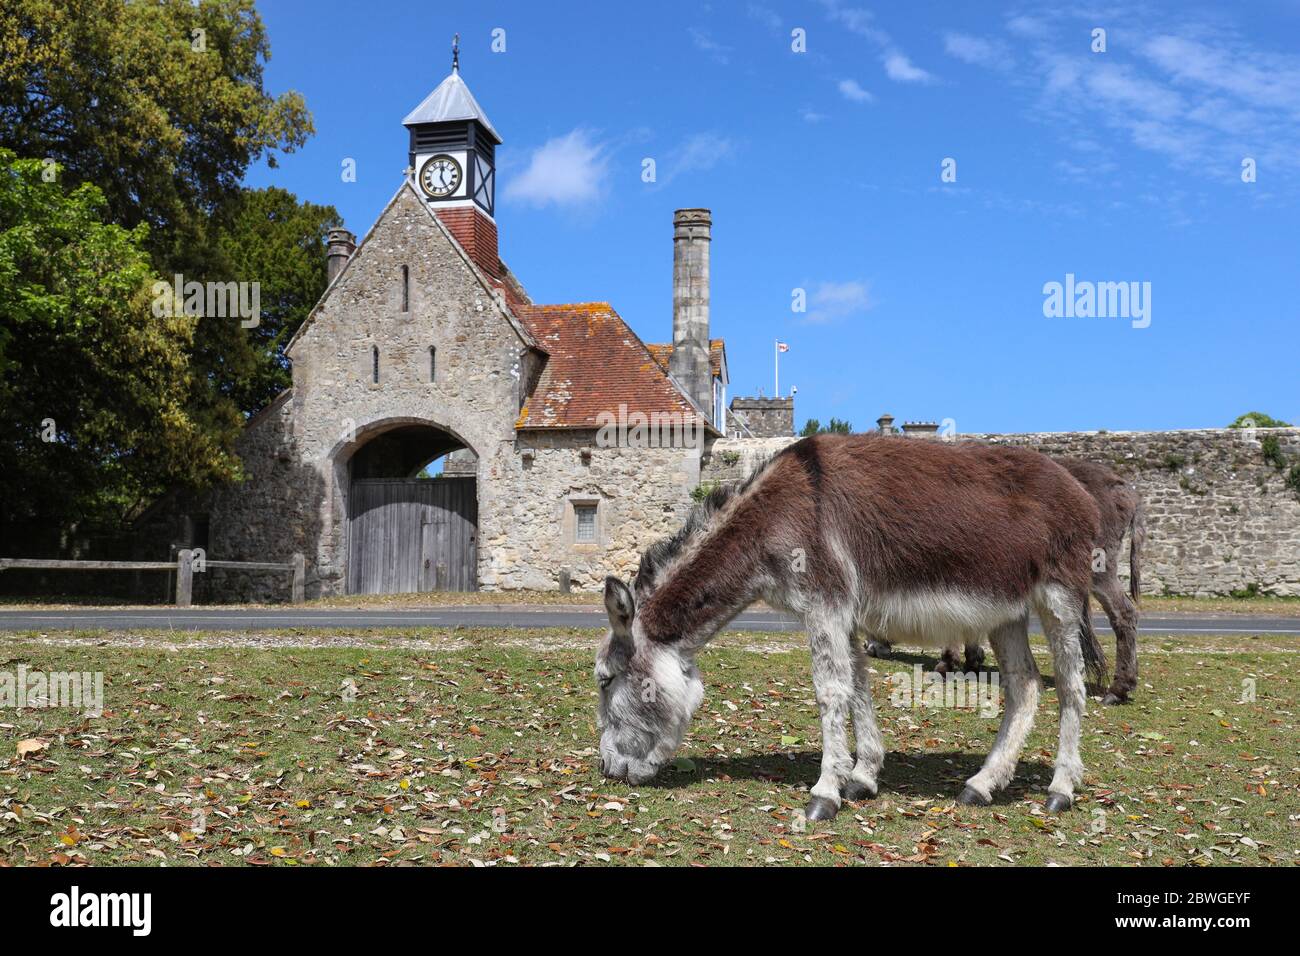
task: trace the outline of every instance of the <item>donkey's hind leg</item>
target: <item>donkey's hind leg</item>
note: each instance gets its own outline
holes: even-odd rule
[[[1137,610],[1113,572],[1105,576],[1094,575],[1093,591],[1108,618],[1116,638],[1116,667],[1113,681],[1102,702],[1108,705],[1128,702],[1137,685],[1138,673],[1137,650]]]
[[[1082,782],[1084,767],[1079,753],[1082,724],[1086,701],[1086,689],[1081,644],[1082,613],[1086,613],[1086,595],[1072,596],[1061,586],[1049,586],[1036,606],[1053,655],[1055,683],[1059,707],[1059,735],[1054,774],[1044,808],[1057,814],[1072,807],[1074,787]]]
[[[841,802],[841,787],[852,777],[853,761],[848,748],[847,724],[854,697],[854,641],[851,613],[827,609],[809,613],[805,619],[810,645],[815,693],[821,717],[822,745],[821,774],[812,789],[806,812],[808,820],[828,820],[837,813]]]
[[[989,805],[994,792],[1006,786],[1012,777],[1025,740],[1032,727],[1038,700],[1039,674],[1029,647],[1027,617],[995,629],[990,635],[990,642],[997,657],[998,671],[1006,692],[1006,701],[1002,721],[993,746],[980,771],[968,779],[957,801],[969,805]]]
[[[856,740],[856,762],[852,770],[850,778],[843,787],[844,799],[857,800],[876,796],[878,792],[878,775],[884,759],[884,745],[875,716],[865,652],[856,641],[852,641],[854,686],[851,707],[853,727]]]

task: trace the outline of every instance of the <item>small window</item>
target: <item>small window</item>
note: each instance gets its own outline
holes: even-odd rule
[[[379,384],[379,351],[377,346],[372,346],[372,383]]]
[[[401,280],[402,284],[401,295],[401,311],[404,313],[409,311],[409,268],[404,264],[401,268]]]
[[[436,382],[436,347],[430,346],[429,349],[429,380],[431,383]]]
[[[575,542],[594,543],[596,539],[596,505],[574,505],[575,517]]]

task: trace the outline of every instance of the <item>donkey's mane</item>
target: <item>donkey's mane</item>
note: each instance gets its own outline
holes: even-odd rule
[[[659,540],[646,549],[642,556],[634,584],[634,589],[639,600],[655,588],[660,572],[696,538],[706,533],[712,526],[714,517],[729,502],[743,495],[777,458],[787,453],[791,445],[764,460],[745,478],[735,485],[715,485],[702,500],[694,505],[682,527],[671,537]]]

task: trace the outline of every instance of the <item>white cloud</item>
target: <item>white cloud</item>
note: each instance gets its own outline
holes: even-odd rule
[[[738,147],[735,141],[715,131],[707,131],[690,135],[667,152],[662,161],[657,163],[657,184],[662,187],[682,175],[695,172],[705,172],[734,156]]]
[[[838,87],[840,94],[850,101],[860,103],[871,102],[874,98],[870,92],[865,89],[855,80],[851,78],[839,80]]]
[[[1244,33],[1232,25],[1229,12],[1199,19],[1190,9],[1175,15],[1144,7],[1112,10],[1105,21],[1113,43],[1106,55],[1090,54],[1078,39],[1094,21],[1061,9],[1006,21],[1007,31],[1015,35],[1016,69],[1001,71],[1011,84],[1033,96],[1031,114],[1056,131],[1073,151],[1091,153],[1084,166],[1089,173],[1124,177],[1134,189],[1153,186],[1136,180],[1145,173],[1122,159],[1125,148],[1158,155],[1174,171],[1239,185],[1242,158],[1250,157],[1275,174],[1275,184],[1293,183],[1300,161],[1300,58],[1279,38]],[[987,51],[952,33],[946,40],[948,54],[973,61],[983,59]],[[1077,177],[1076,164],[1068,163],[1057,170],[1067,177]]]
[[[728,64],[732,48],[716,41],[712,37],[707,31],[692,27],[688,31],[695,46],[702,51],[707,53],[721,64]]]
[[[1018,36],[1032,38],[1038,38],[1044,36],[1047,31],[1045,24],[1040,20],[1031,16],[1021,15],[1010,18],[1006,25],[1008,31]]]
[[[818,123],[823,121],[828,118],[825,114],[820,113],[810,108],[804,108],[800,114],[804,121],[810,123]]]
[[[887,32],[876,25],[873,13],[867,9],[842,5],[841,0],[820,0],[828,19],[853,33],[869,40],[880,49],[885,70],[890,79],[900,82],[930,82],[935,78],[923,69],[914,65],[907,56],[898,49]]]
[[[774,31],[779,31],[782,27],[782,21],[779,15],[771,9],[760,4],[751,2],[747,7],[747,12],[750,17],[760,23],[768,29]]]
[[[889,78],[898,82],[930,82],[933,78],[929,72],[912,64],[909,58],[900,52],[895,51],[886,54],[883,61],[886,72]]]
[[[876,304],[870,295],[869,283],[857,280],[840,282],[824,281],[812,286],[808,299],[808,310],[804,321],[811,324],[823,324],[866,312]]]
[[[988,68],[1005,68],[1009,63],[1009,56],[1004,44],[975,36],[957,33],[947,33],[944,38],[945,50],[950,56],[967,63]]]
[[[606,191],[609,169],[609,160],[606,146],[593,140],[591,132],[581,129],[576,129],[563,136],[551,139],[533,152],[526,168],[506,184],[503,197],[539,206],[554,205],[571,207],[589,205],[599,200]]]

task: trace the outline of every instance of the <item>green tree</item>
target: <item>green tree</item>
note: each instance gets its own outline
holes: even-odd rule
[[[279,296],[280,271],[267,278],[244,270],[270,263],[240,255],[219,237],[230,234],[248,208],[239,185],[251,164],[263,158],[274,167],[276,151],[293,152],[314,130],[302,97],[293,91],[272,97],[263,87],[263,71],[271,49],[253,0],[136,0],[7,0],[0,8],[0,144],[21,156],[58,163],[69,187],[91,182],[103,191],[109,220],[131,229],[146,223],[144,241],[156,271],[167,280],[180,273],[186,281],[261,282],[272,300]],[[189,417],[212,431],[215,443],[229,445],[243,413],[254,411],[281,370],[262,333],[249,334],[235,319],[210,317],[197,323],[190,347]]]
[[[144,503],[171,485],[195,485],[237,477],[239,467],[227,448],[214,438],[212,423],[196,419],[186,407],[193,379],[188,357],[197,325],[194,317],[152,314],[154,273],[145,247],[148,228],[143,223],[130,230],[102,221],[105,202],[97,187],[86,183],[69,190],[43,176],[45,164],[0,150],[0,523],[42,521],[50,528],[66,528],[86,519],[98,522],[128,519]]]
[[[252,361],[230,381],[228,395],[245,412],[253,412],[270,402],[291,382],[290,367],[283,350],[327,286],[326,236],[329,229],[342,224],[335,208],[299,202],[294,195],[280,188],[243,191],[228,207],[227,221],[219,232],[218,243],[222,255],[230,262],[233,276],[260,282],[260,323],[245,331],[252,350]]]
[[[827,426],[822,426],[819,420],[811,418],[807,420],[803,429],[800,434],[803,438],[811,435],[833,433],[838,434],[852,434],[851,424],[847,421],[832,417]]]
[[[1260,412],[1248,412],[1235,419],[1228,427],[1233,428],[1255,427],[1261,428],[1289,427],[1289,423]]]
[[[292,92],[273,98],[263,90],[263,68],[271,50],[253,0],[154,0],[124,3],[120,0],[7,0],[0,9],[0,144],[27,158],[49,158],[61,164],[71,186],[90,181],[100,187],[107,201],[110,220],[131,228],[144,221],[151,227],[147,243],[160,270],[204,264],[203,249],[192,241],[203,236],[208,218],[235,194],[249,165],[264,155],[274,165],[274,150],[293,151],[314,131],[301,95]]]

